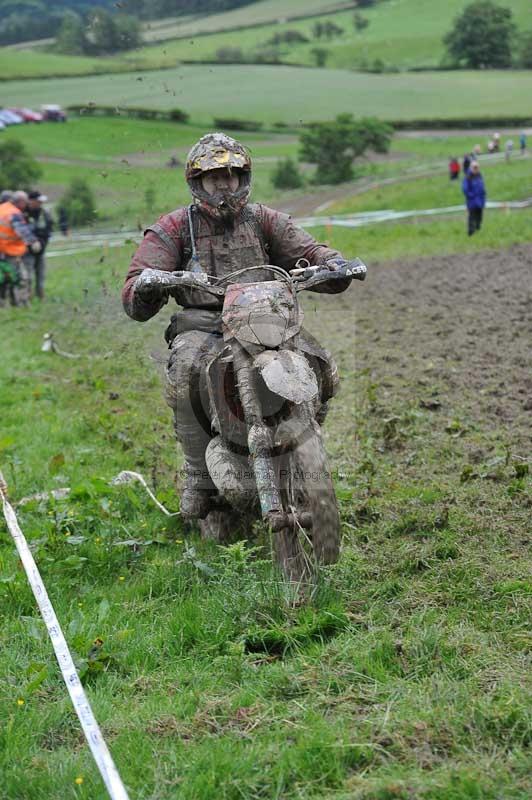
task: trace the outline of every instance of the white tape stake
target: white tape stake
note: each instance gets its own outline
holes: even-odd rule
[[[49,634],[62,675],[77,715],[97,766],[112,800],[129,800],[128,795],[103,737],[79,678],[66,641],[37,567],[25,538],[20,528],[14,511],[7,499],[7,485],[0,471],[0,493],[2,500],[4,516],[11,534]]]

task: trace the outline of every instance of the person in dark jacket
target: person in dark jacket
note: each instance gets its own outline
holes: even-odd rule
[[[47,201],[47,196],[36,190],[28,192],[28,204],[26,210],[26,215],[29,223],[36,237],[41,244],[41,248],[40,252],[29,256],[31,259],[30,267],[35,275],[35,286],[36,296],[40,299],[44,299],[45,260],[44,256],[47,245],[53,230],[53,221],[51,216],[47,210],[43,207],[43,203]]]
[[[59,229],[63,236],[67,237],[69,234],[69,226],[67,210],[62,206],[58,210],[58,221]]]
[[[472,235],[481,228],[483,215],[483,211],[486,201],[486,192],[484,182],[481,174],[478,162],[472,160],[469,171],[462,183],[462,189],[465,196],[468,212],[468,236]]]

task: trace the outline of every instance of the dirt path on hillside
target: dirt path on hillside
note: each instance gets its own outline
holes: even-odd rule
[[[326,212],[328,207],[337,202],[373,189],[377,189],[384,186],[398,183],[409,182],[433,175],[434,171],[419,172],[409,175],[405,174],[376,181],[369,178],[362,178],[355,182],[343,184],[326,189],[317,186],[315,194],[307,194],[284,199],[277,204],[274,200],[269,204],[278,210],[288,213],[295,217],[305,217]]]
[[[368,369],[384,417],[393,417],[396,403],[411,405],[413,412],[432,415],[434,426],[452,448],[454,439],[462,439],[472,462],[489,459],[491,431],[498,431],[498,440],[504,442],[514,455],[529,458],[532,451],[532,289],[530,281],[531,244],[505,250],[370,265],[367,281],[336,297],[321,296],[318,303],[331,313],[307,314],[306,324],[336,356],[342,374],[356,374]],[[347,424],[355,402],[348,379],[337,402],[343,406],[332,413],[333,425]]]

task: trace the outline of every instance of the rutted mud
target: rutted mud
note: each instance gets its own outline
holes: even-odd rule
[[[343,375],[368,370],[383,400],[393,412],[394,403],[428,409],[444,424],[462,425],[489,437],[491,431],[498,431],[497,438],[523,457],[530,457],[532,441],[532,245],[505,250],[370,265],[366,282],[337,297],[321,297],[319,303],[331,303],[331,313],[314,316],[308,308],[306,326],[321,338],[337,357]],[[344,382],[344,391],[336,402],[347,407],[333,414],[337,423],[349,425],[349,414],[353,414],[354,397],[351,379]]]

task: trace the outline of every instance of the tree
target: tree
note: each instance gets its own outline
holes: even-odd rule
[[[307,37],[299,31],[294,29],[289,29],[275,33],[270,39],[266,41],[266,45],[272,45],[277,46],[285,43],[288,44],[296,44],[305,43],[309,41],[308,37]]]
[[[87,18],[87,26],[77,14],[69,13],[65,15],[57,38],[56,46],[58,51],[69,54],[77,54],[84,53],[88,54],[113,53],[120,51],[133,49],[139,46],[141,42],[141,33],[139,21],[133,16],[121,13],[112,15],[106,8],[98,7],[90,11]]]
[[[355,12],[353,19],[353,23],[356,30],[360,32],[369,26],[369,20],[361,14],[359,12]]]
[[[90,43],[90,49],[95,53],[112,53],[119,48],[118,35],[113,17],[110,12],[102,8],[97,8],[90,12],[88,19],[88,29],[87,38]]]
[[[271,181],[274,187],[280,189],[291,189],[300,188],[304,182],[296,164],[292,159],[288,158],[279,160],[272,175]]]
[[[532,69],[532,30],[522,35],[520,43],[518,65],[525,69]]]
[[[69,225],[82,225],[94,223],[96,216],[96,206],[94,196],[92,191],[86,180],[79,178],[74,178],[71,182],[58,207],[65,209]]]
[[[334,23],[330,19],[323,22],[319,21],[315,23],[312,30],[314,38],[320,39],[323,38],[327,40],[340,36],[344,33],[344,29]]]
[[[239,63],[244,61],[244,55],[242,49],[239,47],[232,47],[227,46],[216,49],[216,57],[218,61],[228,63]]]
[[[324,67],[329,56],[329,51],[324,48],[314,48],[310,51],[312,56],[317,67]]]
[[[123,50],[130,50],[139,47],[141,43],[141,29],[138,19],[128,14],[118,14],[114,17],[115,33],[116,41],[118,49]]]
[[[454,63],[475,69],[482,68],[504,68],[512,65],[512,41],[515,30],[510,9],[499,6],[488,0],[475,0],[455,19],[453,27],[443,40],[450,58]]]
[[[8,140],[0,144],[0,187],[3,189],[23,189],[27,190],[41,175],[41,169],[39,165],[27,152],[23,144],[17,140]]]
[[[300,158],[318,165],[313,182],[335,184],[353,179],[353,160],[363,155],[370,148],[380,152],[388,152],[393,131],[390,126],[374,118],[363,118],[356,121],[351,114],[341,114],[332,122],[313,123],[300,135]]]
[[[78,55],[86,52],[87,44],[83,23],[80,17],[76,14],[72,13],[68,13],[64,17],[56,39],[56,48],[59,52],[71,55]]]

